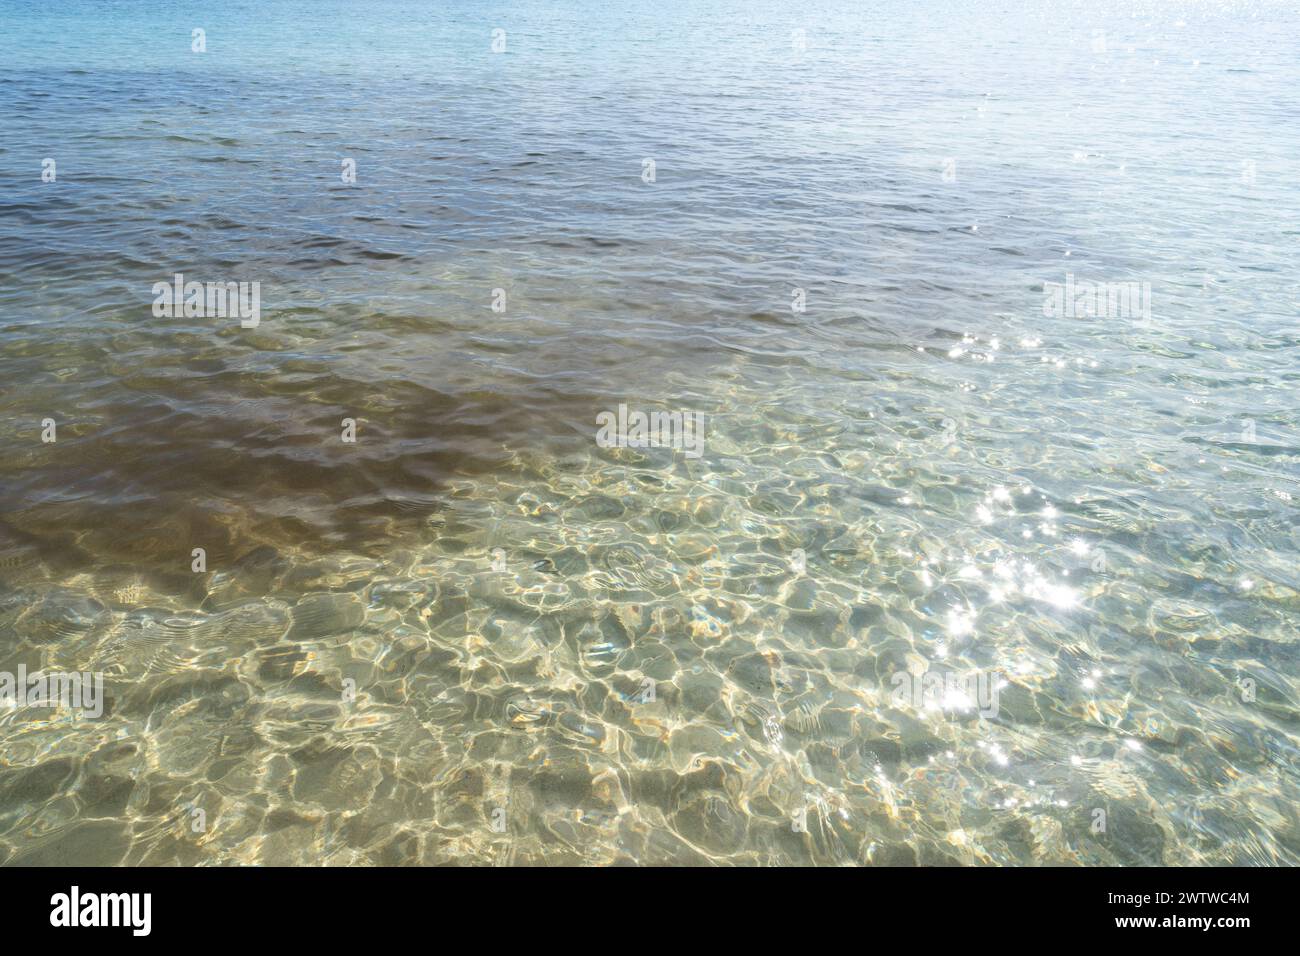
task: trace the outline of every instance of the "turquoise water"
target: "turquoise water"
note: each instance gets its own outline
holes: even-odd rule
[[[0,670],[102,673],[104,714],[0,702],[0,860],[6,863],[287,864],[1294,864],[1300,861],[1297,649],[1300,453],[1297,419],[1300,13],[1282,3],[685,3],[623,9],[587,2],[488,5],[416,3],[0,3]],[[620,406],[703,416],[703,449],[603,447],[596,416]],[[153,313],[154,283],[187,280],[260,283],[260,318]],[[1045,283],[1146,284],[1145,309],[1045,315]],[[900,700],[900,682],[977,674],[996,701]]]

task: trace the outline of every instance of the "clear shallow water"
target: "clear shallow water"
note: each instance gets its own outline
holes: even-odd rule
[[[0,669],[103,671],[109,705],[101,718],[25,706],[0,712],[0,860],[9,863],[909,863],[1300,863],[1297,636],[1300,595],[1296,402],[1298,14],[1281,4],[811,4],[687,4],[617,13],[587,2],[452,10],[431,4],[34,5],[0,2],[0,430]],[[705,454],[597,447],[594,416],[619,404],[706,414]],[[198,280],[261,282],[263,322],[152,316],[152,285],[178,271]],[[1151,318],[1045,318],[1042,288],[1066,276],[1151,283]],[[952,670],[1001,674],[997,716],[901,706],[892,675]],[[341,419],[358,420],[358,442],[340,442]],[[191,28],[207,30],[207,53],[190,52]],[[341,159],[356,159],[357,183],[340,182]],[[57,420],[58,441],[41,443],[42,419]],[[207,572],[190,571],[192,548],[206,549]]]

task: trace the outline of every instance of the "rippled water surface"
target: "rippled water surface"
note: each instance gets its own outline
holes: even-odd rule
[[[13,701],[0,710],[0,862],[31,864],[705,864],[1295,864],[1300,861],[1298,274],[1300,151],[1300,13],[1285,3],[595,3],[0,3],[0,670],[103,672],[104,715]],[[704,451],[599,447],[594,419],[616,405],[703,414]],[[153,316],[153,284],[179,272],[199,281],[260,281],[262,320]],[[1082,280],[1150,283],[1151,316],[1044,316],[1044,283]],[[903,675],[996,674],[997,707],[917,706],[896,694]]]

